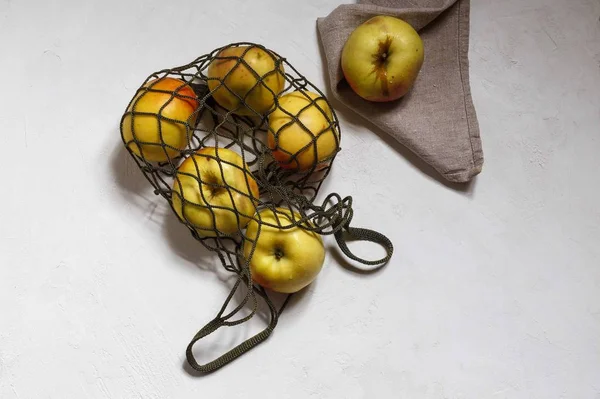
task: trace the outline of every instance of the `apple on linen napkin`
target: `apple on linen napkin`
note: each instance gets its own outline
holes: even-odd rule
[[[341,5],[324,18],[318,18],[317,25],[326,58],[331,89],[335,97],[345,105],[393,137],[438,171],[449,182],[466,183],[482,171],[483,154],[477,118],[470,91],[468,62],[469,36],[469,0],[359,0],[358,4]],[[354,92],[344,77],[341,65],[342,52],[347,39],[356,28],[367,20],[380,15],[388,15],[403,19],[419,32],[424,44],[424,60],[416,81],[407,94],[397,100],[386,102],[367,101]]]

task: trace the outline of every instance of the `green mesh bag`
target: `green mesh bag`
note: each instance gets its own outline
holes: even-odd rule
[[[124,145],[154,190],[168,202],[177,218],[186,225],[193,237],[217,256],[226,270],[238,276],[217,315],[196,333],[186,351],[188,363],[201,374],[211,372],[230,362],[268,338],[274,329],[290,295],[278,308],[272,299],[272,291],[256,283],[250,263],[263,229],[293,230],[302,229],[317,235],[333,235],[341,251],[349,258],[368,266],[365,270],[375,270],[387,263],[393,252],[392,243],[383,235],[373,230],[350,227],[353,214],[351,197],[342,197],[335,193],[327,194],[319,204],[315,202],[323,181],[328,175],[340,149],[341,133],[338,117],[323,93],[303,76],[282,56],[256,43],[235,43],[214,50],[185,65],[152,73],[137,90],[121,119],[121,134]],[[239,325],[253,317],[259,308],[267,309],[269,321],[263,330],[212,361],[202,365],[197,362],[192,349],[198,341],[222,327]],[[382,245],[388,253],[382,260],[368,261],[352,254],[345,243],[348,239],[373,241]],[[250,309],[246,316],[234,317],[243,309]],[[232,301],[236,294],[244,298],[236,304]]]

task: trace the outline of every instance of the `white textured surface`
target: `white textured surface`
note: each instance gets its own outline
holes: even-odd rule
[[[184,63],[219,46],[238,40],[260,42],[283,54],[314,83],[324,88],[323,67],[317,42],[315,20],[333,9],[337,1],[211,1],[65,1],[0,0],[0,115],[2,183],[0,215],[0,399],[58,398],[437,398],[600,398],[600,155],[600,3],[596,0],[472,1],[471,86],[480,121],[486,159],[484,171],[467,191],[458,191],[437,181],[430,173],[339,108],[343,123],[343,150],[323,194],[332,191],[355,196],[357,226],[377,228],[392,237],[397,251],[389,267],[379,274],[361,277],[342,268],[331,251],[317,283],[292,305],[269,341],[216,374],[200,379],[189,374],[184,367],[184,349],[191,336],[218,310],[228,288],[223,276],[210,270],[212,263],[154,195],[121,148],[117,122],[134,90],[151,71]],[[258,324],[212,339],[214,354],[258,328]],[[365,255],[373,248],[355,246]]]

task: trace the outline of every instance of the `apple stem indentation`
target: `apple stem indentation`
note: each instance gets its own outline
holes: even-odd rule
[[[210,194],[211,194],[210,199],[212,199],[218,196],[223,193],[226,189],[223,187],[217,186],[213,186],[209,188]]]
[[[379,42],[378,47],[378,52],[373,55],[374,63],[374,67],[373,71],[377,79],[381,80],[382,92],[384,96],[389,96],[389,81],[388,83],[386,64],[390,55],[389,51],[391,47],[392,42],[392,38],[388,35],[384,41]]]
[[[274,250],[274,255],[278,261],[279,260],[282,259],[284,255],[282,248],[278,247],[277,246]]]

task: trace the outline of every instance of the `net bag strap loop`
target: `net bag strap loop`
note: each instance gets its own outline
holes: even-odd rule
[[[369,272],[377,270],[386,264],[391,258],[393,254],[394,248],[390,239],[381,233],[370,229],[350,227],[351,222],[354,214],[352,206],[352,197],[348,196],[343,199],[338,193],[331,193],[326,197],[321,206],[313,206],[317,218],[329,220],[331,227],[331,233],[333,234],[340,249],[345,256],[364,265],[377,267],[373,268],[357,268],[362,272]],[[352,253],[348,247],[347,240],[358,241],[367,241],[379,244],[386,250],[386,256],[378,260],[366,260]]]
[[[351,197],[349,203],[349,207],[345,215],[339,221],[338,227],[333,233],[339,248],[345,256],[364,265],[377,267],[371,268],[357,268],[362,272],[369,272],[378,270],[386,264],[391,258],[393,254],[394,248],[390,239],[381,233],[370,229],[350,227],[350,224],[353,217],[353,211],[351,207]],[[378,260],[367,260],[356,255],[349,250],[347,243],[348,239],[355,241],[366,241],[379,244],[386,250],[386,256]]]
[[[349,258],[362,264],[369,266],[377,266],[374,268],[360,268],[360,270],[368,272],[377,270],[386,264],[391,258],[394,250],[393,245],[389,239],[385,235],[373,230],[362,228],[355,228],[347,226],[343,229],[333,234],[341,251]],[[367,241],[379,244],[386,250],[386,256],[378,260],[366,260],[357,256],[350,251],[347,244],[347,236],[356,241]]]
[[[242,273],[238,277],[238,282],[243,280],[244,284],[249,285],[249,290],[247,296],[251,296],[255,302],[258,294],[265,302],[269,308],[270,318],[269,322],[265,329],[236,346],[214,360],[203,364],[198,363],[193,352],[193,348],[197,342],[224,326],[229,327],[239,324],[254,316],[255,312],[253,312],[248,316],[238,322],[227,322],[227,317],[221,317],[222,312],[214,319],[208,323],[196,334],[188,345],[186,351],[186,357],[189,364],[193,369],[203,374],[207,374],[217,370],[233,361],[266,340],[271,335],[277,324],[279,316],[291,296],[290,294],[279,311],[276,308],[268,296],[258,288],[249,283],[247,278]],[[238,287],[236,282],[228,298],[234,297],[233,296]],[[236,312],[232,312],[227,316],[233,316]]]

